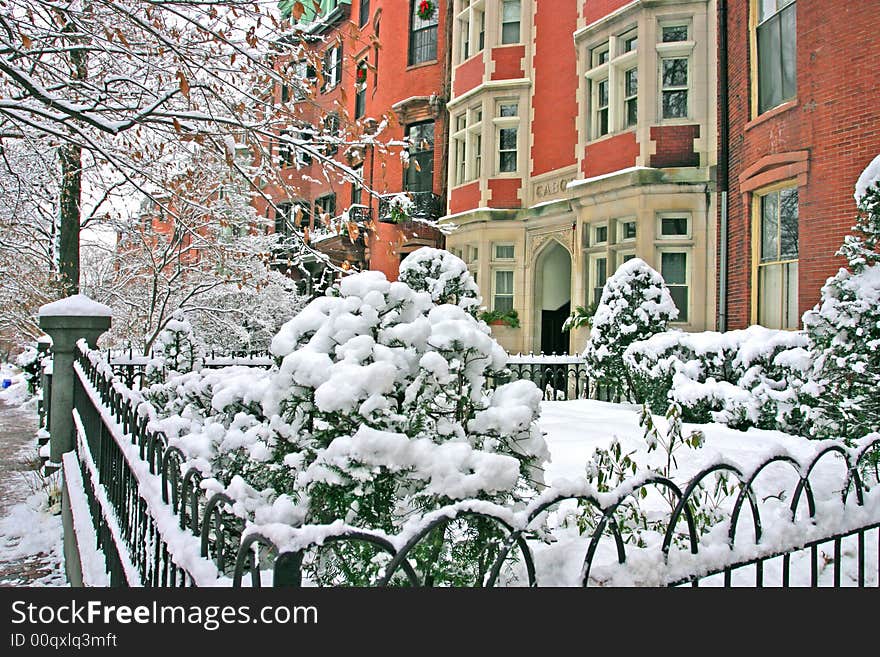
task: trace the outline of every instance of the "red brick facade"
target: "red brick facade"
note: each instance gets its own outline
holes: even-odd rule
[[[581,165],[581,169],[585,179],[632,167],[636,164],[636,159],[641,151],[636,139],[635,132],[628,132],[610,137],[585,146],[585,153]]]
[[[752,314],[752,201],[763,186],[786,180],[797,185],[799,194],[799,310],[800,314],[817,304],[822,283],[843,264],[834,254],[853,224],[856,211],[852,188],[860,172],[880,151],[880,103],[878,98],[876,64],[880,57],[880,44],[874,27],[880,3],[831,0],[822,3],[805,0],[796,1],[797,39],[797,91],[794,99],[756,117],[753,112],[749,16],[749,1],[728,2],[730,158],[728,305],[728,328],[740,328],[756,321]]]
[[[411,8],[409,0],[372,0],[369,4],[370,15],[363,20],[359,15],[362,4],[340,5],[345,14],[321,33],[322,38],[314,46],[318,55],[341,41],[343,57],[340,83],[326,92],[317,91],[315,97],[297,110],[297,116],[320,125],[320,118],[330,112],[339,112],[343,131],[353,137],[370,132],[369,120],[388,121],[378,140],[384,143],[399,142],[405,138],[407,125],[434,121],[433,191],[439,198],[439,207],[443,208],[446,185],[446,154],[447,128],[443,100],[449,75],[448,61],[447,1],[437,1],[436,59],[409,65]],[[378,222],[379,201],[363,190],[361,203],[368,205],[373,220],[361,235],[364,263],[351,263],[382,271],[391,279],[396,279],[400,257],[424,244],[442,245],[442,238],[438,232],[417,223],[401,226]],[[394,194],[403,190],[406,173],[397,148],[384,149],[367,147],[353,153],[341,147],[334,158],[348,166],[361,166],[364,183],[379,195]],[[326,194],[335,193],[337,215],[352,204],[352,184],[336,175],[325,176],[325,167],[316,161],[300,169],[290,167],[281,171],[297,191],[296,201],[306,203],[313,211],[313,227],[315,201]],[[335,260],[345,259],[352,251],[349,236],[345,232],[337,239],[316,243],[317,248],[328,251]],[[356,116],[356,68],[366,62],[367,75],[362,119]],[[276,203],[287,201],[287,193],[270,187],[266,190]],[[258,203],[258,211],[267,216],[274,213]]]
[[[650,158],[650,166],[658,168],[669,167],[693,167],[701,165],[699,153],[694,150],[694,140],[700,137],[700,125],[682,125],[680,126],[651,126],[650,131],[651,140],[655,143],[655,152]]]

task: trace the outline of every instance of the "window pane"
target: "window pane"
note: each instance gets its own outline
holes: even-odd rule
[[[782,42],[781,55],[782,83],[782,100],[792,99],[796,94],[796,6],[792,5],[781,13],[781,38]]]
[[[514,259],[514,245],[495,245],[495,259]]]
[[[688,322],[688,286],[669,286],[669,291],[673,301],[678,309],[679,313],[676,321],[681,322]]]
[[[508,44],[519,43],[520,39],[520,18],[521,4],[520,0],[510,0],[504,2],[503,7],[502,30],[502,44]]]
[[[496,294],[513,294],[513,271],[496,271]]]
[[[665,236],[687,236],[688,221],[687,218],[671,218],[663,217],[661,220],[661,234]]]
[[[798,213],[798,189],[790,189],[780,191],[780,259],[798,258],[798,240],[799,236]]]
[[[662,29],[662,42],[672,42],[687,41],[688,35],[688,28],[685,24],[684,26],[664,26]]]
[[[637,49],[638,45],[638,40],[637,36],[633,36],[624,39],[623,53],[630,52]]]
[[[638,94],[638,71],[636,67],[625,72],[625,96],[633,96]]]
[[[595,228],[595,239],[596,243],[602,243],[607,242],[607,226],[603,226]]]
[[[687,86],[688,82],[688,59],[684,58],[678,58],[674,59],[664,59],[662,63],[663,65],[663,86],[668,87]]]
[[[519,20],[521,13],[521,0],[504,0],[503,5],[503,22],[514,22]]]
[[[662,253],[661,258],[661,262],[662,276],[668,285],[682,285],[686,284],[686,253]]]
[[[782,328],[782,317],[784,309],[782,302],[782,265],[767,265],[759,267],[758,323],[769,328]]]
[[[500,172],[516,172],[516,152],[502,152],[500,158]]]
[[[799,324],[800,317],[798,311],[798,263],[794,262],[784,265],[786,269],[785,282],[785,292],[784,306],[786,310],[785,325],[781,328],[797,329]]]
[[[494,303],[494,310],[505,312],[513,310],[513,296],[498,296],[496,295]]]
[[[596,279],[597,285],[604,285],[607,279],[607,258],[600,258],[596,260]]]
[[[504,103],[499,106],[499,117],[514,117],[518,116],[518,104],[514,103]]]
[[[622,239],[634,239],[636,236],[636,222],[626,222],[622,224]]]
[[[776,17],[758,27],[757,32],[758,41],[759,111],[763,112],[778,105],[782,102],[783,85],[780,25],[780,18]]]
[[[662,96],[663,110],[663,118],[687,118],[688,113],[687,104],[688,93],[685,89],[681,91],[664,91]]]
[[[500,149],[504,151],[513,150],[517,148],[517,128],[505,128],[500,130]]]
[[[778,259],[779,252],[778,243],[778,236],[779,228],[778,224],[779,202],[779,194],[775,192],[762,197],[761,202],[761,261],[774,261]]]

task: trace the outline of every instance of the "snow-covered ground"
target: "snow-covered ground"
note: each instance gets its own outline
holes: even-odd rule
[[[55,586],[66,586],[62,560],[62,529],[58,506],[57,491],[50,504],[47,489],[57,488],[58,476],[48,481],[40,478],[31,468],[37,455],[35,399],[29,397],[25,380],[18,369],[4,362],[0,367],[0,385],[5,378],[11,381],[11,385],[0,391],[0,486],[0,585]]]

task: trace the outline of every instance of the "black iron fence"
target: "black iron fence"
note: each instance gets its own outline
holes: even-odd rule
[[[780,451],[747,470],[729,462],[716,462],[704,468],[683,487],[658,474],[633,478],[609,493],[600,493],[584,481],[546,490],[523,511],[472,499],[436,510],[397,536],[344,525],[286,527],[253,525],[232,513],[233,500],[221,493],[207,494],[201,484],[206,474],[188,464],[184,454],[161,433],[150,430],[146,416],[138,413],[139,394],[125,387],[99,353],[82,350],[77,355],[75,397],[80,465],[96,535],[113,585],[182,586],[209,584],[298,586],[305,583],[323,554],[368,556],[368,562],[385,555],[369,585],[433,586],[444,583],[441,559],[419,570],[415,554],[427,547],[442,553],[443,542],[460,541],[468,532],[446,530],[454,525],[491,527],[498,540],[474,546],[467,553],[473,586],[545,585],[535,565],[547,516],[573,504],[592,509],[595,524],[582,535],[586,549],[578,580],[582,586],[626,583],[661,586],[708,583],[723,585],[821,585],[828,571],[831,586],[880,584],[880,491],[870,464],[880,450],[880,434],[864,439],[855,447],[825,442],[806,460]],[[622,526],[628,503],[650,491],[662,493],[672,504],[656,547],[641,547],[627,543]],[[709,527],[699,520],[697,498],[703,486],[722,473],[732,481],[731,496],[723,519]],[[791,487],[765,497],[756,483],[771,467],[789,470]],[[815,472],[827,461],[838,464],[837,484]],[[599,546],[608,546],[612,559],[598,562]],[[787,502],[786,518],[777,517],[779,499]],[[364,583],[344,580],[345,568],[333,583]]]
[[[152,351],[147,355],[135,353],[133,349],[126,350],[111,350],[104,352],[104,358],[110,365],[114,373],[130,388],[138,389],[143,386],[145,373],[148,365],[156,356]],[[268,369],[276,362],[268,350],[251,350],[225,351],[211,350],[204,353],[202,366],[211,369],[237,365]]]
[[[492,382],[493,386],[522,379],[531,381],[542,390],[544,399],[548,401],[558,401],[590,398],[592,393],[585,363],[581,358],[574,356],[549,356],[529,354],[513,356],[509,359],[507,366],[508,373],[494,378]]]
[[[380,222],[395,223],[392,213],[392,200],[402,194],[411,200],[412,206],[407,214],[412,219],[433,221],[444,215],[439,196],[431,192],[401,192],[400,194],[382,195],[379,200],[379,210],[378,214]]]

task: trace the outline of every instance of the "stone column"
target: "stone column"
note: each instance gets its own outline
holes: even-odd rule
[[[49,417],[50,449],[50,467],[60,467],[62,454],[75,448],[72,413],[73,407],[74,373],[73,366],[76,344],[81,339],[85,339],[88,345],[94,349],[97,340],[111,325],[111,311],[109,307],[94,301],[83,295],[79,294],[40,307],[39,316],[40,328],[52,338],[53,375]]]

